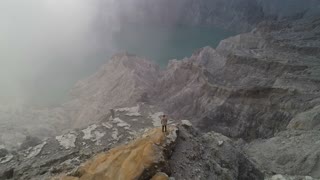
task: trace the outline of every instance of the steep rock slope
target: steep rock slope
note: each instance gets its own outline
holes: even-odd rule
[[[90,122],[95,122],[104,118],[108,115],[110,109],[119,106],[129,106],[134,104],[139,101],[148,101],[146,92],[153,91],[154,85],[158,76],[158,68],[148,60],[128,54],[119,54],[112,57],[112,59],[103,66],[99,71],[88,78],[77,83],[70,93],[74,98],[63,106],[70,115],[71,122],[73,123],[73,127],[79,127],[87,125]]]
[[[168,135],[162,132],[160,128],[153,129],[147,132],[140,138],[126,145],[115,148],[105,153],[99,154],[79,168],[75,173],[74,177],[69,176],[58,178],[57,179],[65,180],[69,179],[92,180],[110,180],[149,179],[155,175],[157,171],[162,171],[167,172],[171,170],[167,168],[166,163],[177,137],[177,133],[178,129],[175,127],[170,127],[168,131]]]
[[[256,168],[254,163],[253,163],[245,157],[240,149],[238,149],[234,141],[227,137],[215,132],[203,133],[192,126],[190,122],[183,120],[179,128],[179,134],[175,148],[170,161],[170,166],[173,171],[171,175],[177,179],[193,179],[198,180],[219,179],[242,180],[264,180],[264,174],[260,170]]]
[[[186,120],[182,120],[178,126],[174,125],[170,126],[169,132],[165,133],[161,132],[161,128],[151,129],[130,143],[114,148],[107,152],[100,153],[93,158],[81,165],[76,171],[72,171],[68,176],[60,175],[52,179],[69,180],[83,179],[87,180],[94,179],[117,179],[121,180],[134,179],[148,180],[146,179],[159,180],[168,180],[170,176],[177,179],[229,179],[264,180],[264,174],[257,169],[254,164],[245,157],[232,140],[220,134],[212,132],[205,134],[201,134],[198,130],[194,128],[190,122]]]
[[[307,19],[292,22],[288,21],[268,23],[264,23],[250,33],[239,35],[222,41],[216,50],[209,47],[200,50],[191,57],[180,61],[172,61],[161,79],[155,95],[157,103],[170,114],[176,117],[193,119],[196,125],[206,131],[214,130],[232,137],[241,137],[249,140],[261,137],[271,137],[277,132],[285,130],[291,120],[301,123],[309,122],[314,125],[305,127],[316,128],[318,123],[315,119],[317,112],[307,120],[301,120],[301,113],[312,111],[320,102],[320,85],[319,81],[320,63],[320,18]],[[289,125],[294,128],[299,126]]]
[[[159,115],[164,114],[156,109],[143,103],[139,103],[132,107],[126,107],[115,109],[115,118],[111,118],[109,114],[107,118],[100,122],[96,122],[82,128],[72,130],[44,140],[30,138],[24,142],[19,151],[8,150],[3,147],[0,147],[0,179],[25,179],[43,180],[58,173],[67,172],[71,171],[80,164],[97,153],[113,148],[121,144],[124,144],[140,135],[144,133],[145,128],[156,127],[157,125],[156,121],[159,121]]]

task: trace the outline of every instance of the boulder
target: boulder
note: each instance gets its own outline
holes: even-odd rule
[[[181,125],[187,127],[191,127],[192,125],[192,123],[188,120],[181,120]]]

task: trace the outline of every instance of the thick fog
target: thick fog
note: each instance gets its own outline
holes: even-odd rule
[[[47,95],[48,99],[46,101],[55,102],[54,97],[48,97],[53,96],[55,91],[68,91],[66,84],[73,84],[81,75],[86,76],[86,72],[81,72],[84,66],[89,65],[90,57],[94,61],[102,60],[98,58],[94,58],[98,51],[103,52],[108,49],[107,34],[102,42],[99,38],[96,32],[96,21],[98,14],[98,2],[83,0],[1,0],[0,5],[0,87],[0,102],[29,103],[31,99],[36,102]],[[42,98],[37,99],[37,96]]]

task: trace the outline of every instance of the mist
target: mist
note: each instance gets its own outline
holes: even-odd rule
[[[174,25],[178,20],[180,7],[184,7],[185,2],[179,1],[163,16],[161,16],[162,9],[168,5],[170,1],[146,3],[145,1],[137,2],[130,0],[115,1],[111,0],[4,0],[0,2],[0,97],[0,104],[36,106],[56,106],[68,100],[69,91],[77,81],[88,76],[93,73],[115,53],[124,51],[142,56],[155,61],[160,65],[165,67],[169,59],[181,59],[192,54],[195,49],[209,45],[215,47],[219,41],[233,34],[221,29],[213,27],[188,27],[182,26],[178,27]],[[150,8],[153,13],[150,18],[146,11]]]
[[[95,32],[96,30],[98,1],[74,0],[2,0],[0,4],[0,82],[1,86],[0,91],[0,100],[5,103],[24,104],[33,102],[37,103],[46,102],[54,103],[60,101],[64,97],[55,96],[53,92],[66,92],[70,87],[81,75],[85,76],[87,73],[82,71],[85,65],[96,64],[88,61],[103,61],[98,58],[93,58],[100,52],[106,52],[106,49],[112,49],[108,46],[107,33],[102,42]]]

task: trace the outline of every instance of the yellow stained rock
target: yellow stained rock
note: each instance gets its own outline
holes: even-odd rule
[[[167,174],[161,172],[159,173],[158,173],[154,176],[153,176],[151,180],[169,180],[169,176],[168,178]]]
[[[74,177],[66,176],[57,179],[64,180],[133,180],[138,179],[145,170],[163,159],[163,149],[162,145],[164,145],[166,138],[165,134],[161,130],[159,127],[154,129],[150,130],[140,138],[126,145],[121,146],[113,149],[107,152],[101,153],[97,155],[93,158],[81,166],[78,171],[79,177]],[[157,180],[163,180],[158,178],[156,176]]]

